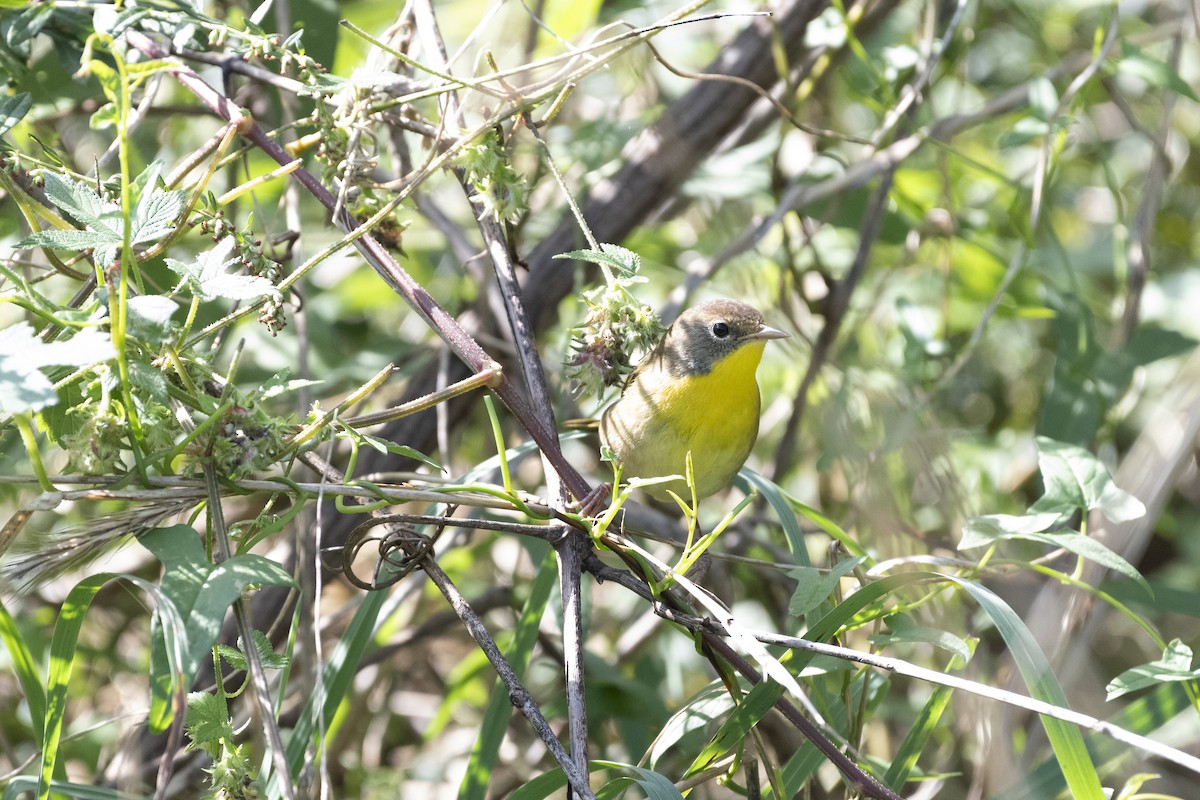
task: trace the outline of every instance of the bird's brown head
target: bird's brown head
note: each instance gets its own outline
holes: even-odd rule
[[[786,337],[788,334],[766,325],[760,312],[748,304],[730,299],[714,299],[690,307],[672,324],[664,336],[654,356],[662,360],[662,364],[673,377],[706,375],[723,359],[748,343]]]

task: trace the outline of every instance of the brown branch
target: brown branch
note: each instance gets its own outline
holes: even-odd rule
[[[358,221],[343,210],[334,217],[333,223],[345,233],[354,235],[353,245],[382,278],[438,333],[457,356],[472,371],[478,373],[490,368],[495,362],[439,303],[395,261],[390,252],[367,233],[360,231]],[[590,487],[581,475],[563,458],[554,429],[546,426],[534,413],[528,402],[504,376],[500,376],[493,388],[496,393],[525,428],[576,498],[587,496]],[[171,70],[178,81],[223,119],[239,122],[242,135],[281,165],[293,163],[294,158],[272,139],[236,104],[209,85],[190,69],[181,66]],[[336,198],[305,168],[297,168],[289,176],[298,182],[333,215],[337,206]],[[171,52],[140,32],[131,30],[126,32],[126,38],[134,48],[153,58],[167,58]]]

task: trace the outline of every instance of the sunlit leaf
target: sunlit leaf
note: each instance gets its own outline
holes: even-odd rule
[[[1165,648],[1162,658],[1124,671],[1106,686],[1107,700],[1112,700],[1123,695],[1165,682],[1193,681],[1200,678],[1200,669],[1193,668],[1193,650],[1178,639],[1173,639]]]

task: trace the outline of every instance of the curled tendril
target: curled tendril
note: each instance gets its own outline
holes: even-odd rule
[[[405,515],[386,515],[368,519],[351,531],[344,546],[340,548],[342,552],[339,571],[356,587],[369,591],[387,588],[397,583],[420,566],[425,557],[429,554],[445,526],[439,526],[431,537],[423,534],[414,526],[405,521]],[[354,562],[362,549],[372,542],[376,542],[379,556],[373,571],[375,578],[370,582],[362,580],[354,571]],[[382,535],[374,530],[382,525],[385,529]]]

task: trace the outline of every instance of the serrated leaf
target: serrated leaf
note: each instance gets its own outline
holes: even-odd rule
[[[553,256],[557,259],[579,260],[613,268],[622,278],[630,278],[635,276],[640,269],[640,256],[634,252],[620,246],[606,243],[600,245],[601,250],[588,249],[571,251]]]
[[[1200,670],[1192,668],[1193,656],[1192,650],[1178,639],[1174,639],[1166,646],[1162,658],[1124,671],[1106,686],[1107,700],[1112,700],[1123,695],[1161,683],[1187,681],[1200,679]]]
[[[214,693],[204,692],[193,692],[188,694],[185,727],[188,737],[197,745],[203,745],[207,743],[233,739],[234,733],[226,704],[223,698]]]
[[[76,221],[85,226],[85,230],[48,230],[35,233],[18,243],[19,248],[47,246],[57,249],[76,250],[95,248],[100,261],[109,261],[124,241],[124,216],[119,204],[105,200],[90,186],[50,171],[44,173],[46,196],[59,208]],[[186,204],[186,194],[178,191],[163,191],[151,186],[146,188],[133,216],[131,227],[131,244],[143,244],[158,240],[172,231],[174,221]]]
[[[0,412],[13,413],[24,411],[37,411],[56,403],[58,398],[49,379],[40,372],[42,368],[52,366],[83,366],[115,358],[115,350],[108,336],[93,328],[83,329],[68,341],[47,343],[40,340],[29,323],[21,322],[0,331]]]
[[[120,208],[117,204],[106,202],[89,184],[78,182],[54,172],[46,171],[43,176],[45,194],[54,204],[77,221],[94,229],[103,229],[114,235],[118,229],[110,226],[109,222],[114,221],[121,223]]]
[[[184,209],[186,202],[186,194],[181,191],[164,191],[152,186],[148,186],[137,206],[132,228],[131,239],[134,244],[148,243],[164,237],[174,229],[174,222]]]
[[[129,332],[136,338],[157,344],[168,338],[172,329],[171,318],[178,309],[178,305],[169,298],[159,295],[146,295],[129,298],[127,304]]]
[[[170,398],[167,380],[161,371],[145,361],[130,361],[128,366],[130,383],[143,395],[147,396],[165,405],[169,402]]]
[[[276,653],[270,640],[266,635],[254,628],[252,632],[255,648],[263,667],[267,669],[284,669],[290,664],[291,660],[287,654]],[[245,654],[245,641],[239,638],[237,648],[219,644],[217,649],[221,656],[233,669],[244,670],[248,669],[248,662]]]
[[[1031,508],[1031,512],[1048,512],[1073,513],[1077,510],[1100,510],[1110,521],[1119,523],[1139,518],[1145,514],[1145,507],[1139,500],[1116,486],[1106,466],[1084,448],[1037,436],[1039,451],[1039,466],[1045,487],[1044,494]]]
[[[210,250],[200,254],[195,262],[187,263],[169,258],[165,259],[167,266],[186,280],[195,297],[203,301],[222,299],[241,301],[254,300],[272,294],[276,290],[271,282],[261,277],[234,274],[227,272],[230,266],[238,262],[230,256],[236,243],[233,237],[227,237]]]
[[[32,95],[28,92],[23,92],[18,94],[4,97],[0,100],[0,136],[5,134],[19,123],[28,112],[32,104]]]
[[[121,238],[106,230],[54,229],[32,233],[14,246],[19,249],[29,249],[37,247],[47,247],[60,250],[79,251],[94,248],[98,251],[118,247],[121,243]]]
[[[42,409],[38,416],[41,428],[53,442],[61,447],[63,442],[69,437],[78,433],[83,428],[83,420],[79,414],[73,414],[69,412],[84,402],[84,392],[80,385],[81,381],[75,381],[59,389],[57,402]]]
[[[963,550],[992,544],[997,540],[1044,531],[1056,522],[1062,515],[1056,511],[1037,514],[1015,515],[996,514],[973,517],[964,524],[958,549]]]
[[[600,248],[605,255],[615,257],[620,264],[618,268],[622,277],[632,277],[640,271],[641,265],[641,258],[637,253],[621,246],[609,243],[601,243]]]
[[[788,576],[798,581],[789,603],[789,613],[793,616],[801,616],[816,608],[830,596],[840,579],[864,561],[865,557],[860,556],[840,561],[831,568],[827,574],[822,574],[816,567],[801,567],[788,571]]]

